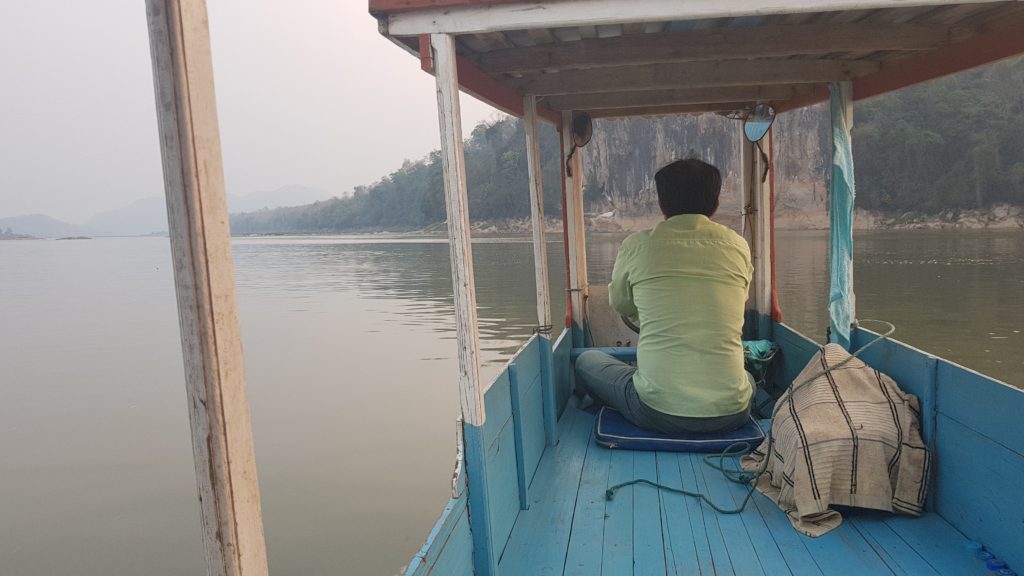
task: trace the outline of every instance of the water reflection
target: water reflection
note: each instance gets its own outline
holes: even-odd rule
[[[861,232],[856,235],[855,266],[859,317],[878,317],[896,323],[900,339],[1020,386],[1019,367],[1010,347],[1021,344],[1022,303],[1024,291],[1024,235],[1016,232],[914,232]],[[455,338],[447,243],[439,238],[304,238],[286,239],[245,239],[236,245],[240,288],[288,301],[290,306],[301,306],[305,297],[333,290],[356,293],[368,311],[381,315],[383,325],[428,327],[442,339]],[[532,254],[528,239],[479,239],[473,243],[483,360],[490,367],[499,367],[535,329]],[[779,298],[785,321],[816,340],[824,341],[827,325],[827,235],[819,231],[780,231],[777,240]],[[622,234],[591,234],[588,243],[589,272],[592,283],[607,283]],[[555,236],[548,243],[554,323],[558,326],[564,313],[564,255]]]
[[[309,296],[334,291],[356,294],[366,311],[380,315],[380,322],[387,326],[425,328],[437,333],[438,339],[455,339],[452,285],[447,243],[440,239],[385,238],[371,244],[363,238],[335,238],[316,240],[308,238],[240,241],[235,248],[239,290],[287,301],[294,307]],[[528,239],[480,239],[473,244],[482,357],[485,366],[500,367],[536,328],[535,298],[532,249]],[[557,296],[564,293],[564,278],[558,265],[563,257],[560,243],[554,237],[547,245],[552,268],[553,318],[564,315],[564,305]]]
[[[1017,231],[928,231],[896,232],[874,231],[855,233],[854,262],[857,316],[891,321],[897,328],[895,338],[1019,387],[1024,387],[1024,361],[1019,353],[1024,344],[1024,235]],[[778,283],[780,304],[785,321],[820,342],[824,339],[827,323],[827,235],[823,232],[784,232],[778,236]]]

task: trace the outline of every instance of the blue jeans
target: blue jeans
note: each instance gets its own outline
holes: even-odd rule
[[[640,428],[668,434],[683,433],[716,433],[733,431],[745,425],[749,419],[750,407],[736,414],[706,418],[677,416],[663,413],[645,404],[640,398],[633,384],[633,376],[637,369],[601,351],[589,350],[579,354],[575,364],[578,386],[597,401],[616,409],[629,421]],[[753,389],[754,381],[748,372],[748,379]]]

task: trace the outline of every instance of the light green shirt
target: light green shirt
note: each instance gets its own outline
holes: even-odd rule
[[[735,414],[747,409],[751,391],[745,372],[741,338],[745,305],[752,274],[751,258],[747,244],[738,234],[702,215],[679,215],[657,224],[653,229],[632,234],[621,245],[614,267],[609,291],[610,305],[619,313],[639,320],[638,370],[634,376],[634,385],[641,399],[649,406],[665,414],[689,417],[715,417]]]

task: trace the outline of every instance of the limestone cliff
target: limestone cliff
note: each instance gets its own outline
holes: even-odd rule
[[[587,206],[593,213],[615,212],[615,220],[628,221],[658,215],[653,176],[657,168],[675,159],[696,157],[718,166],[723,174],[722,216],[737,216],[741,208],[739,164],[740,125],[738,121],[714,115],[689,116],[596,121],[593,140],[583,151]],[[775,148],[777,205],[780,220],[809,221],[819,211],[824,217],[829,146],[824,107],[817,107],[781,115],[775,128]]]

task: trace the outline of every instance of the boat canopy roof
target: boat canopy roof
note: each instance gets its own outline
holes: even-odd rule
[[[378,19],[381,33],[420,58],[423,69],[432,71],[429,34],[452,34],[456,40],[460,88],[503,111],[522,117],[524,95],[538,95],[538,115],[556,123],[561,111],[587,111],[595,118],[741,111],[766,101],[782,112],[826,100],[830,82],[852,81],[854,99],[862,99],[1024,53],[1024,2],[999,2],[912,0],[578,0],[527,2],[519,0],[369,0],[370,12]]]

